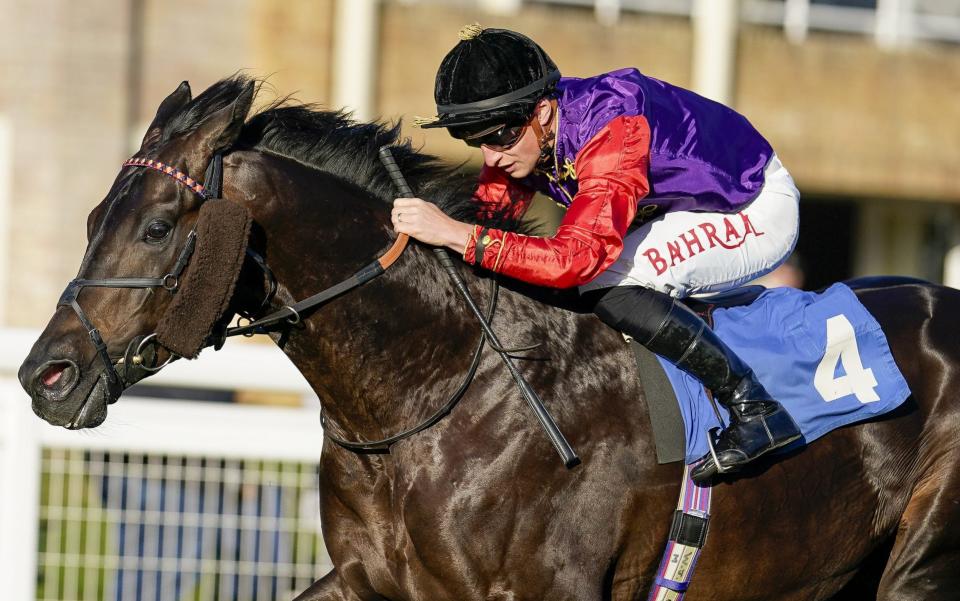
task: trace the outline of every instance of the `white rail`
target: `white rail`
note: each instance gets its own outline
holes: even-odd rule
[[[150,380],[149,384],[192,388],[245,389],[300,394],[304,400],[304,407],[284,408],[126,397],[110,407],[105,425],[90,431],[73,432],[47,425],[32,413],[30,401],[16,380],[16,370],[39,332],[24,330],[0,330],[0,580],[4,588],[3,601],[32,601],[37,598],[38,552],[45,544],[48,556],[64,557],[63,553],[50,553],[52,542],[37,540],[41,515],[41,473],[49,481],[61,476],[77,481],[76,469],[95,465],[102,471],[118,469],[107,465],[108,458],[138,454],[153,462],[173,455],[183,462],[215,460],[236,466],[247,460],[261,466],[266,462],[314,464],[319,460],[322,438],[316,399],[303,378],[276,347],[231,343],[219,352],[206,351],[198,361],[178,361]],[[65,472],[44,471],[45,448],[75,459],[57,464]],[[90,513],[90,507],[43,507],[46,515]],[[114,558],[114,564],[140,566],[129,570],[146,570],[147,558]],[[97,511],[134,516],[135,512],[105,507]],[[67,560],[77,563],[86,563],[82,548]],[[58,575],[57,587],[65,582],[79,588],[79,583]],[[248,516],[235,508],[233,520],[247,520]],[[74,520],[75,538],[79,542],[80,522]],[[293,498],[289,489],[278,490],[277,495]],[[265,599],[263,591],[248,598]],[[48,591],[45,598],[59,598]],[[265,481],[263,475],[253,475],[260,481]],[[297,565],[298,574],[306,568]],[[100,564],[100,579],[105,568]]]
[[[811,0],[740,0],[742,21],[777,26],[783,26],[790,41],[801,42],[810,30],[834,31],[874,35],[879,45],[889,47],[923,39],[953,42],[960,42],[960,12],[950,0],[921,2],[917,0],[877,0],[876,7],[852,5],[843,1],[811,3]],[[694,0],[526,0],[531,4],[593,6],[598,21],[606,25],[615,25],[622,13],[631,11],[680,16],[692,16]]]

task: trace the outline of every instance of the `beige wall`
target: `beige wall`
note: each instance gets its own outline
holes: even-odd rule
[[[135,149],[159,102],[183,80],[189,80],[195,95],[216,80],[242,69],[258,76],[269,75],[277,94],[294,94],[302,100],[323,102],[328,100],[332,0],[205,0],[145,0],[141,92],[134,131],[127,131],[130,2],[107,0],[68,1],[64,0],[2,0],[3,18],[0,22],[0,109],[13,124],[14,152],[8,254],[0,257],[8,268],[8,299],[0,325],[41,327],[48,319],[65,284],[75,276],[86,243],[84,226],[87,214],[107,192],[121,162]],[[272,99],[268,89],[263,98]]]
[[[868,36],[814,34],[801,46],[788,44],[778,29],[753,27],[742,30],[739,51],[739,76],[736,90],[737,108],[749,117],[771,140],[802,188],[808,191],[870,197],[895,197],[960,202],[960,50],[958,46],[921,46],[894,52],[879,51]]]
[[[161,99],[186,78],[196,93],[219,78],[244,68],[257,76],[267,75],[276,93],[323,104],[330,101],[333,0],[144,0],[142,83],[133,132],[127,130],[130,0],[0,0],[0,110],[12,125],[13,149],[8,256],[0,256],[7,266],[9,294],[0,325],[40,326],[47,320],[65,283],[74,276],[85,244],[84,224],[87,213],[100,199]],[[771,140],[805,191],[858,196],[960,202],[960,45],[925,45],[898,52],[880,52],[868,36],[814,34],[802,46],[789,45],[777,28],[744,27],[740,34],[736,104]],[[683,86],[690,85],[692,32],[688,19],[625,13],[616,28],[597,25],[591,10],[531,5],[513,18],[429,2],[383,2],[376,91],[379,114],[388,119],[433,115],[433,75],[444,54],[456,43],[458,28],[473,21],[522,30],[541,42],[567,75],[584,76],[623,66],[636,66],[649,74]],[[478,157],[442,132],[408,128],[404,131],[430,151],[455,162]]]
[[[11,51],[0,52],[1,110],[12,120],[14,147],[9,240],[10,254],[4,258],[10,267],[6,323],[13,325],[37,325],[41,315],[50,316],[61,289],[76,271],[84,243],[84,221],[87,213],[109,186],[123,152],[124,136],[122,129],[124,103],[122,95],[126,46],[126,10],[115,2],[99,1],[73,3],[56,0],[40,0],[28,3],[11,3],[0,22],[0,36]]]

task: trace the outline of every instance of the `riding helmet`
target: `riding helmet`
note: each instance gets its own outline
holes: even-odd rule
[[[460,30],[461,41],[445,56],[437,72],[435,90],[438,118],[422,123],[421,127],[430,128],[446,127],[461,131],[485,127],[495,124],[529,119],[537,102],[554,91],[560,73],[555,63],[539,45],[524,35],[505,29],[483,29],[475,23]]]

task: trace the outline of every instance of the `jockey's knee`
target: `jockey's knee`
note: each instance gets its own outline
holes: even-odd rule
[[[668,295],[650,288],[639,286],[617,286],[590,291],[584,295],[591,303],[594,313],[606,324],[635,338],[638,342],[643,343],[653,337],[662,324],[674,301]]]

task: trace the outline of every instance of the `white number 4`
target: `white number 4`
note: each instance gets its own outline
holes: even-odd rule
[[[817,368],[814,379],[814,387],[827,402],[852,394],[863,404],[880,400],[875,390],[878,385],[871,369],[863,367],[853,326],[843,314],[828,318],[826,325],[826,351]],[[838,360],[842,364],[845,375],[836,376]]]

